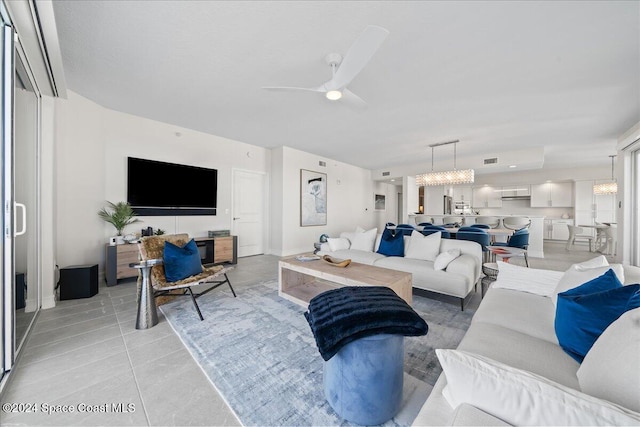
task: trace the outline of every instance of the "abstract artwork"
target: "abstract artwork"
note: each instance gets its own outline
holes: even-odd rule
[[[301,209],[300,226],[318,226],[327,224],[327,174],[301,169]]]
[[[381,194],[375,194],[374,197],[374,209],[377,211],[384,211],[386,208],[386,196]]]

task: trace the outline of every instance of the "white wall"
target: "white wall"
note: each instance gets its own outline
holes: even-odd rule
[[[126,160],[130,156],[218,169],[218,212],[217,216],[141,217],[142,222],[128,226],[124,233],[136,232],[148,226],[165,229],[168,233],[185,232],[195,237],[206,236],[209,229],[231,229],[231,169],[236,168],[268,173],[270,168],[270,151],[263,148],[127,114],[106,109],[70,91],[68,100],[56,99],[56,158],[57,168],[56,190],[57,262],[62,267],[74,264],[99,263],[102,272],[104,265],[104,247],[109,237],[115,234],[113,227],[100,219],[96,214],[107,200],[115,202],[126,200]],[[153,185],[153,177],[149,177],[149,185]]]
[[[374,227],[378,221],[378,213],[373,210],[374,194],[373,182],[369,170],[364,169],[287,147],[272,150],[272,165],[281,167],[280,171],[274,171],[272,186],[274,194],[280,193],[282,197],[282,211],[276,206],[272,207],[273,230],[281,230],[281,242],[274,236],[273,241],[273,254],[284,256],[302,252],[309,252],[313,250],[313,242],[317,242],[321,233],[336,237],[342,231],[355,229],[357,225],[367,229]],[[327,174],[327,226],[300,226],[300,168]],[[320,166],[319,161],[324,161],[326,166]]]

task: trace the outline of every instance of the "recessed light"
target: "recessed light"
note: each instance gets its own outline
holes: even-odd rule
[[[389,181],[394,182],[395,182],[395,179],[392,179]]]
[[[509,168],[515,168],[518,166],[516,165],[509,165]]]

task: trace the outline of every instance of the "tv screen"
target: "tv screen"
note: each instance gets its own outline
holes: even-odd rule
[[[217,203],[217,170],[193,166],[129,157],[128,159],[127,201],[139,214],[156,215],[195,215],[199,214],[214,215]]]

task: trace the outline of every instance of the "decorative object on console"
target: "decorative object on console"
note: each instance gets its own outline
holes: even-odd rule
[[[593,187],[593,194],[598,195],[617,194],[617,183],[614,176],[614,159],[617,155],[608,155],[611,159],[611,183],[595,184]]]
[[[300,214],[301,212],[300,223],[301,226],[318,226],[327,224],[327,174],[301,169],[300,175],[301,177],[300,187],[301,191],[300,200]]]
[[[124,228],[129,225],[141,221],[136,217],[137,215],[127,202],[122,202],[114,203],[107,201],[108,206],[101,209],[98,213],[99,217],[105,221],[113,225],[116,230],[118,237],[119,235],[118,243],[124,243],[124,240],[121,238]]]
[[[215,237],[226,237],[230,236],[230,230],[212,230],[208,231],[208,237],[212,238]]]
[[[473,183],[474,181],[474,169],[457,170],[456,165],[456,147],[459,140],[454,140],[429,145],[432,151],[432,163],[431,172],[422,174],[416,176],[416,185],[421,186],[450,185],[454,184]],[[453,170],[438,172],[433,172],[433,164],[434,158],[433,153],[436,146],[448,145],[453,143],[454,147],[454,166]]]
[[[338,267],[344,268],[351,264],[351,259],[340,259],[332,257],[328,255],[324,255],[321,260],[323,260],[331,265]]]

